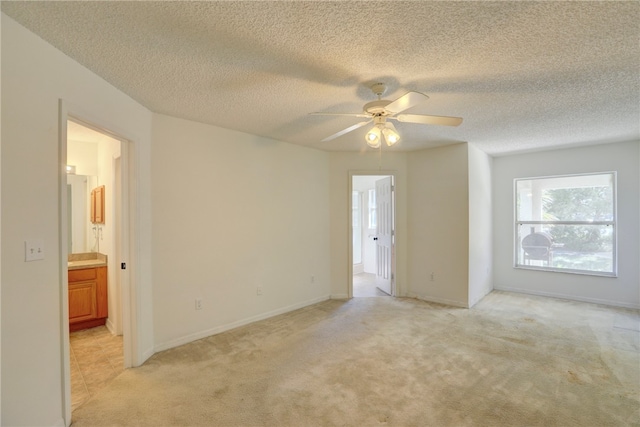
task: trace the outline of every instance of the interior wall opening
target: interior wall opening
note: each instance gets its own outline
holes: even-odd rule
[[[96,394],[125,369],[123,330],[121,273],[118,262],[123,245],[122,236],[122,158],[123,142],[73,119],[67,119],[66,159],[67,229],[68,324],[69,332],[68,352],[72,411]]]
[[[351,262],[350,293],[352,297],[385,297],[395,295],[395,203],[394,180],[393,175],[374,175],[354,174],[351,178],[351,191],[350,216],[351,220],[350,235],[351,233],[350,258]]]

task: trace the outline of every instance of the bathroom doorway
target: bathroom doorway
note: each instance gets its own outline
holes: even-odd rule
[[[352,174],[350,186],[351,191],[350,216],[351,224],[350,231],[351,237],[349,294],[353,297],[382,297],[395,295],[395,197],[394,175],[376,174]]]
[[[67,212],[68,293],[69,341],[69,371],[71,412],[107,385],[125,369],[121,271],[119,263],[123,245],[122,221],[123,199],[122,158],[124,142],[77,119],[69,118],[67,122],[66,158]]]

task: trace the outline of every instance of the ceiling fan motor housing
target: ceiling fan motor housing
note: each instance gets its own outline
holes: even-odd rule
[[[378,100],[374,101],[365,104],[363,109],[365,113],[371,114],[373,116],[385,116],[390,114],[384,108],[392,102],[387,100]]]

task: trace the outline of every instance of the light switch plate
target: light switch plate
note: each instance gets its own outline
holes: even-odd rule
[[[38,260],[43,260],[45,256],[44,249],[44,241],[41,239],[30,239],[25,241],[25,260],[26,262]]]

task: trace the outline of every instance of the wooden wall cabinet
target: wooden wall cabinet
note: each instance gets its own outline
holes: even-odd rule
[[[93,189],[91,192],[90,213],[90,221],[93,223],[105,224],[105,186],[103,185]]]
[[[69,284],[68,288],[69,310],[69,327],[71,332],[83,329],[104,325],[108,315],[107,290],[107,267],[95,267],[68,271]]]

